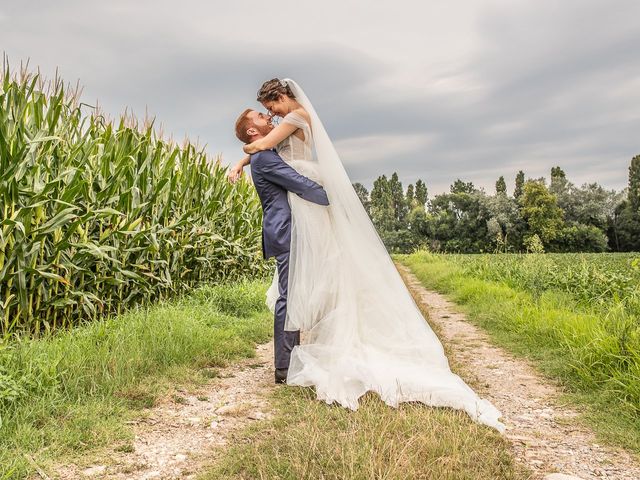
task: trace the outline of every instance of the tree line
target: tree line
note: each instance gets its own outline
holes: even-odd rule
[[[354,188],[387,248],[393,252],[409,252],[420,247],[426,247],[434,251],[468,253],[493,252],[573,252],[640,251],[640,154],[630,161],[628,187],[621,191],[608,190],[595,182],[577,186],[570,182],[562,168],[556,166],[551,169],[549,183],[544,177],[526,179],[523,170],[516,174],[514,192],[509,196],[504,177],[500,176],[495,183],[495,193],[489,194],[472,183],[457,179],[450,187],[450,191],[430,198],[424,181],[418,180],[404,189],[395,172],[389,178],[383,174],[376,179],[370,193],[361,183],[354,183]]]

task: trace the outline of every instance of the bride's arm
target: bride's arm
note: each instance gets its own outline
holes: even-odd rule
[[[288,137],[296,131],[298,127],[289,123],[283,122],[272,130],[264,137],[244,146],[243,149],[245,153],[252,154],[260,151],[272,149],[283,140]]]

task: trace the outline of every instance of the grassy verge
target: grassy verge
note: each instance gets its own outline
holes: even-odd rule
[[[198,480],[237,479],[330,479],[351,480],[429,478],[445,480],[454,479],[482,480],[489,479],[519,479],[530,478],[521,468],[515,465],[505,440],[496,431],[472,422],[465,413],[448,409],[429,408],[419,404],[403,404],[397,409],[389,408],[375,395],[369,394],[364,397],[357,412],[326,404],[315,399],[313,388],[283,387],[275,390],[273,400],[278,413],[273,420],[256,424],[236,436],[234,445],[215,466],[200,476]]]
[[[0,345],[0,478],[24,478],[38,465],[44,466],[63,457],[104,445],[126,445],[131,434],[123,421],[138,409],[150,407],[170,384],[201,382],[215,374],[215,369],[234,359],[253,356],[255,343],[267,341],[271,335],[272,323],[264,305],[265,284],[256,282],[202,287],[183,299],[131,312],[49,337],[36,340],[17,340],[8,345]]]
[[[561,382],[566,388],[567,398],[583,411],[582,420],[591,426],[602,440],[640,452],[640,422],[637,403],[631,393],[634,386],[640,386],[639,361],[620,354],[619,323],[626,324],[614,308],[605,313],[601,306],[590,308],[566,292],[552,289],[533,291],[508,285],[504,282],[474,277],[458,263],[453,256],[437,255],[420,252],[416,254],[396,257],[400,262],[409,267],[426,287],[445,293],[467,313],[469,318],[491,334],[496,343],[521,356],[528,358],[546,375]]]

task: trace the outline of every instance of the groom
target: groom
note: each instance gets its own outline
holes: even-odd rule
[[[330,205],[326,193],[319,184],[301,175],[286,163],[282,159],[274,150],[265,150],[252,155],[250,164],[253,181],[263,209],[263,223],[262,246],[265,259],[276,257],[279,286],[279,297],[275,304],[274,327],[275,383],[286,383],[292,348],[300,343],[300,331],[284,331],[287,305],[288,277],[291,234],[291,211],[287,196],[288,192],[295,193],[306,200],[321,205]],[[267,115],[247,108],[236,121],[236,135],[240,141],[247,144],[266,136],[274,127]]]

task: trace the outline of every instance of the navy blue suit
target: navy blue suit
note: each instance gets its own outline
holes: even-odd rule
[[[329,205],[328,197],[321,185],[301,175],[284,161],[273,149],[259,152],[251,156],[251,171],[254,184],[262,205],[263,215],[262,245],[264,258],[275,257],[278,269],[279,297],[275,304],[274,325],[274,345],[275,367],[279,369],[285,369],[289,367],[290,354],[294,346],[300,344],[300,332],[284,331],[287,300],[289,259],[291,236],[291,211],[287,194],[292,192],[309,201],[321,205]]]

